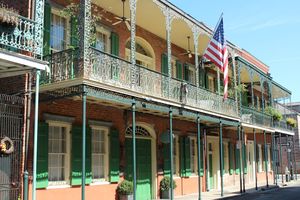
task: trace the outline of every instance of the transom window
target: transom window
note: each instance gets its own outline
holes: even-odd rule
[[[155,64],[153,56],[154,56],[154,53],[151,46],[144,40],[140,38],[137,38],[136,41],[136,64],[137,64],[150,69],[155,70]],[[125,54],[127,60],[130,61],[130,57],[131,45],[130,40],[126,43],[126,47]]]
[[[150,137],[150,134],[144,127],[140,126],[136,126],[136,135],[139,136],[143,136]],[[132,126],[128,127],[126,131],[126,135],[132,135]]]
[[[66,180],[68,179],[68,168],[69,164],[68,145],[69,137],[68,132],[69,134],[69,128],[66,126],[57,125],[53,124],[49,124],[48,149],[48,172],[49,172],[48,176],[49,184],[52,182],[55,182],[55,185],[60,184],[66,184]]]
[[[59,11],[52,10],[51,17],[52,17],[50,31],[50,46],[52,51],[55,52],[57,52],[66,49],[68,44],[67,37],[68,33],[67,28],[67,18],[63,17],[64,16],[59,15]]]
[[[108,129],[101,127],[93,127],[92,130],[92,176],[93,182],[98,181],[103,181],[105,180],[107,175],[108,155],[108,140],[107,142]]]

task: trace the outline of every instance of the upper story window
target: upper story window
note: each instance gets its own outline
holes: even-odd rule
[[[189,82],[189,83],[196,84],[196,79],[195,66],[194,66],[190,64],[186,64],[185,67],[186,67],[185,72],[186,73],[185,76],[185,80]]]
[[[209,75],[208,76],[208,89],[213,92],[215,91],[215,84],[214,77]]]
[[[151,46],[148,42],[141,38],[137,37],[136,40],[136,64],[143,66],[152,70],[155,70],[155,65],[154,52]],[[130,52],[131,46],[130,39],[126,44],[126,48],[125,55],[127,60],[130,61]]]
[[[110,42],[110,38],[111,34],[109,30],[108,30],[103,27],[97,27],[96,30],[96,34],[95,48],[104,52],[109,53],[111,51]]]
[[[61,15],[61,14],[58,10],[52,9],[51,12],[51,17],[50,36],[50,47],[53,52],[57,52],[66,49],[69,44],[69,29],[68,18],[65,18],[67,17]]]
[[[70,145],[70,125],[68,124],[52,122],[49,122],[48,148],[48,175],[49,185],[62,185],[67,184],[67,182],[69,178],[69,169],[70,157],[69,159],[70,151],[69,153]]]

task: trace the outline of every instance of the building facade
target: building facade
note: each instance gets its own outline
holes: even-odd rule
[[[212,30],[203,23],[197,21],[186,13],[165,0],[151,0],[145,1],[127,0],[76,1],[69,3],[59,0],[40,1],[44,8],[35,7],[35,13],[41,12],[43,17],[43,45],[40,54],[49,67],[49,71],[41,73],[39,88],[39,100],[35,102],[36,116],[30,115],[32,131],[20,133],[21,137],[29,137],[23,146],[28,146],[26,167],[32,180],[29,184],[29,198],[46,200],[55,198],[59,200],[80,199],[84,196],[88,199],[117,199],[116,187],[124,179],[136,182],[136,200],[160,199],[160,181],[166,176],[172,176],[177,186],[174,190],[175,196],[220,190],[222,196],[225,187],[237,186],[242,193],[247,185],[259,186],[275,183],[277,174],[283,172],[282,153],[283,136],[291,139],[294,134],[294,129],[286,124],[287,115],[280,110],[285,107],[285,100],[290,98],[291,92],[273,80],[269,71],[269,67],[249,53],[228,41],[228,48],[230,53],[229,66],[229,98],[223,101],[223,74],[208,60],[201,59],[212,34]],[[11,91],[10,87],[4,87],[0,89]],[[17,196],[28,197],[19,192]],[[14,199],[7,195],[2,198]],[[6,78],[2,83],[9,83]],[[23,176],[24,169],[19,174]]]

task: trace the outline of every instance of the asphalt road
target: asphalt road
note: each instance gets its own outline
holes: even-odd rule
[[[231,198],[232,199],[235,200],[300,200],[300,184],[296,184],[298,185],[287,186],[283,188],[280,188],[267,191],[249,194],[247,194],[243,196]],[[230,198],[226,198],[229,199],[231,199]]]

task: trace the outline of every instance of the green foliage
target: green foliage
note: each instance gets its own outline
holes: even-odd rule
[[[166,176],[160,181],[160,191],[166,191],[170,189],[170,177]],[[173,188],[174,190],[177,186],[175,181],[173,179]]]
[[[133,194],[133,184],[132,182],[127,180],[124,180],[118,185],[117,190],[118,194],[123,195],[129,195]]]
[[[295,119],[291,118],[287,118],[286,120],[287,124],[294,128],[297,126],[297,123]]]
[[[277,110],[270,106],[269,106],[265,108],[265,113],[266,113],[272,116],[273,120],[277,121],[281,121],[283,117],[281,113]]]

